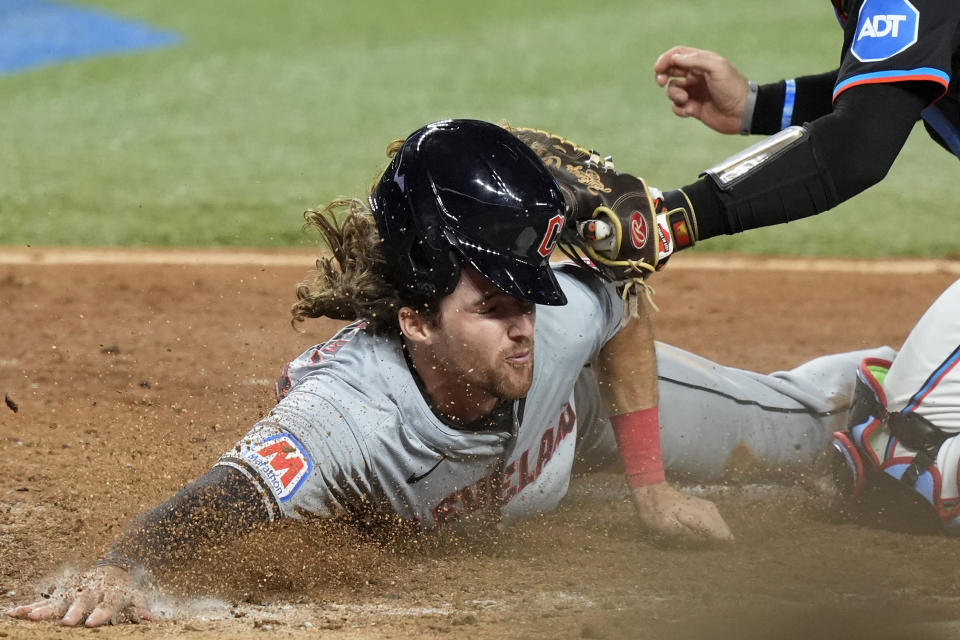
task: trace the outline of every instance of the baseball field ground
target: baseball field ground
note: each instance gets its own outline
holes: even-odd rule
[[[337,329],[335,321],[311,321],[298,333],[287,321],[295,285],[308,272],[319,249],[301,230],[303,210],[344,194],[361,194],[385,163],[385,144],[434,119],[470,117],[549,129],[615,157],[618,166],[663,187],[676,187],[747,143],[673,116],[649,69],[659,52],[680,43],[719,50],[758,82],[825,70],[836,64],[841,36],[828,3],[569,1],[400,2],[119,0],[77,1],[5,0],[0,5],[0,389],[0,611],[47,595],[101,555],[126,521],[206,471],[273,403],[273,381],[284,363]],[[639,534],[622,478],[615,474],[578,478],[560,511],[480,538],[376,536],[319,522],[290,523],[240,540],[159,577],[155,622],[81,630],[0,618],[0,638],[196,638],[456,639],[947,638],[960,635],[960,581],[948,558],[960,540],[858,525],[823,507],[815,488],[805,483],[773,489],[768,479],[733,466],[727,484],[686,489],[715,499],[738,539],[732,548],[663,547]],[[916,130],[885,182],[831,213],[785,226],[701,243],[655,276],[657,338],[725,363],[768,372],[791,367],[821,354],[900,342],[929,303],[960,274],[960,223],[955,161]],[[79,34],[118,36],[114,50],[71,40]],[[34,58],[36,41],[59,56]]]
[[[821,508],[815,493],[802,485],[774,489],[742,468],[723,486],[689,488],[715,498],[738,539],[731,549],[660,547],[636,532],[631,505],[618,474],[575,479],[570,500],[560,511],[478,539],[373,537],[312,522],[300,522],[242,540],[162,577],[161,621],[101,628],[98,638],[260,638],[264,637],[528,639],[792,638],[909,637],[950,637],[959,631],[960,587],[948,561],[960,540],[856,526]],[[294,283],[309,269],[313,255],[302,251],[5,250],[0,252],[0,326],[4,326],[0,382],[8,407],[0,407],[0,450],[5,470],[0,484],[0,609],[36,599],[100,556],[125,521],[207,470],[273,403],[272,382],[287,359],[333,332],[335,322],[313,321],[299,334],[286,321]],[[830,264],[830,286],[802,260],[681,255],[656,278],[659,338],[732,365],[770,371],[793,366],[819,354],[883,344],[897,345],[923,310],[960,271],[956,261],[902,261],[896,271],[876,262],[837,260]],[[0,619],[0,637],[34,639],[91,634],[44,624]]]

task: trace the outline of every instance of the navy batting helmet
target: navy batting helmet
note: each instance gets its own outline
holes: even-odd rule
[[[370,195],[370,203],[384,246],[391,281],[415,299],[434,299],[451,293],[458,282],[461,263],[464,259],[501,290],[517,298],[551,306],[567,303],[548,262],[565,221],[564,202],[559,186],[537,156],[520,140],[496,124],[473,120],[447,120],[427,125],[408,136]]]

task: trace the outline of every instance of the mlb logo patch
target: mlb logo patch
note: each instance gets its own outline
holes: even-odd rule
[[[866,0],[861,8],[851,51],[856,58],[863,62],[880,61],[901,53],[917,41],[919,24],[919,11],[907,0]]]
[[[283,502],[291,498],[312,470],[312,461],[303,445],[290,433],[281,433],[244,447],[239,456],[255,469],[270,488],[277,500]]]

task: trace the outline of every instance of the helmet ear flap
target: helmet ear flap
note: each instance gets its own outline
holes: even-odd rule
[[[411,271],[409,281],[412,285],[412,293],[427,300],[443,297],[451,292],[456,286],[459,275],[460,262],[459,257],[452,247],[430,248],[422,238],[414,240],[407,254]]]

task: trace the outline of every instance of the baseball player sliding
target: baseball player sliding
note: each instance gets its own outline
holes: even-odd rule
[[[326,342],[308,350],[286,368],[278,386],[278,404],[205,474],[167,501],[137,518],[75,589],[7,612],[13,617],[98,626],[126,611],[141,619],[152,615],[132,576],[190,558],[200,546],[220,544],[251,529],[282,518],[362,516],[371,512],[393,514],[427,529],[508,521],[554,508],[565,495],[574,466],[605,465],[620,454],[642,525],[656,534],[729,541],[733,536],[712,503],[679,492],[666,483],[660,450],[655,355],[643,280],[658,260],[644,260],[638,252],[656,244],[652,202],[641,180],[631,178],[636,202],[626,210],[602,199],[612,191],[603,180],[619,176],[588,153],[582,166],[570,160],[582,151],[526,130],[524,142],[497,124],[457,119],[427,125],[391,147],[394,157],[366,200],[341,200],[308,215],[334,253],[319,261],[315,277],[298,288],[293,319],[324,316],[354,321]],[[601,214],[609,236],[597,250],[571,235],[568,216],[579,211],[586,219]],[[582,263],[552,267],[548,259],[558,241],[600,259],[595,268]]]

